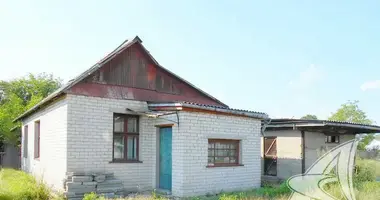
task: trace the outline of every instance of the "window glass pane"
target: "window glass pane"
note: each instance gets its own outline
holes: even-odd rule
[[[214,150],[208,150],[208,156],[214,156]]]
[[[228,150],[216,150],[216,154],[218,154],[215,156],[228,156]]]
[[[230,163],[237,163],[237,161],[235,157],[230,157]]]
[[[124,136],[122,136],[114,135],[114,159],[123,159],[124,157]]]
[[[214,157],[208,157],[208,163],[210,164],[214,163]]]
[[[236,151],[234,150],[229,150],[229,156],[236,156]]]
[[[230,145],[230,149],[236,149],[237,147],[236,143],[231,143]]]
[[[127,132],[132,133],[136,133],[137,131],[137,118],[128,118],[128,122],[127,126],[128,128]]]
[[[114,132],[124,132],[124,118],[120,116],[115,116],[114,119]]]
[[[229,163],[229,157],[215,157],[215,163]]]
[[[130,160],[136,160],[137,158],[137,137],[128,137],[127,140],[127,159]]]
[[[209,143],[208,146],[208,148],[214,148],[214,143]]]

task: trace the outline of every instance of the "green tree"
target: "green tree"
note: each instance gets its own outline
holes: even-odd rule
[[[368,119],[368,118],[365,112],[359,108],[358,103],[360,102],[356,101],[349,101],[346,103],[342,104],[340,108],[334,113],[332,115],[329,119],[329,120],[340,121],[352,122],[356,123],[367,124],[372,124],[373,122],[372,120]]]
[[[316,115],[308,114],[302,117],[301,118],[301,119],[312,120],[318,120],[317,116]]]
[[[373,124],[373,121],[369,119],[368,118],[365,112],[359,108],[358,103],[360,102],[356,101],[349,101],[346,103],[341,105],[341,107],[334,113],[332,115],[329,119],[330,120],[339,121],[343,121],[356,123],[367,124]],[[373,134],[368,134],[361,138],[357,148],[360,150],[365,150],[365,148],[374,138]]]
[[[24,77],[19,78],[8,81],[0,81],[0,140],[8,142],[15,144],[19,136],[14,133],[10,129],[20,127],[20,122],[14,123],[13,124],[13,120],[47,96],[60,87],[62,83],[61,79],[53,77],[53,75],[43,73],[36,75],[30,74]]]
[[[375,138],[373,135],[374,134],[370,134],[366,135],[362,138],[361,139],[357,147],[358,150],[365,150],[365,147],[371,143]]]

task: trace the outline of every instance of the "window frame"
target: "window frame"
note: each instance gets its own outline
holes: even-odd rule
[[[241,163],[241,158],[240,152],[241,144],[241,140],[235,139],[217,139],[209,138],[208,140],[207,149],[207,167],[228,167],[239,166],[243,166]],[[236,161],[235,163],[215,163],[215,158],[218,157],[217,155],[216,157],[216,150],[218,150],[215,146],[213,147],[215,148],[209,148],[209,144],[212,143],[214,143],[214,145],[217,143],[222,143],[233,144],[237,145],[235,149],[228,148],[230,149],[219,149],[219,150],[235,150],[235,156],[228,156],[229,158],[234,157]],[[213,150],[212,149],[214,150],[214,154],[213,156],[209,156],[208,153],[209,150]],[[209,163],[208,160],[209,157],[213,157],[214,158],[214,162],[213,163]],[[228,157],[227,156],[223,156],[226,157]]]
[[[29,136],[28,131],[28,125],[24,125],[24,131],[23,146],[23,158],[28,158],[28,134]]]
[[[40,160],[40,148],[41,146],[40,141],[41,131],[41,127],[40,120],[38,120],[34,122],[34,127],[35,141],[35,145],[34,149],[35,153],[33,154],[35,154],[34,158],[38,160],[39,158]]]
[[[326,135],[325,138],[325,143],[330,144],[339,144],[340,143],[340,139],[339,135]],[[332,137],[335,137],[335,141],[333,143],[332,141]],[[329,140],[330,136],[331,138],[329,142]]]
[[[141,116],[128,114],[114,113],[112,123],[113,121],[112,144],[112,159],[111,163],[141,163],[139,154],[140,140],[140,128],[139,121]],[[114,150],[115,144],[114,139],[115,141],[115,135],[124,136],[124,149],[123,154],[124,152],[124,158],[114,158]],[[136,159],[128,159],[128,139],[129,137],[136,138]],[[124,118],[124,122],[123,132],[119,132],[115,131],[115,118],[117,117],[122,117]],[[135,118],[136,120],[136,132],[128,132],[128,118]]]

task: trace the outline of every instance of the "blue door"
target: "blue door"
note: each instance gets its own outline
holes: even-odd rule
[[[159,187],[160,189],[171,190],[172,186],[172,129],[171,127],[169,128],[160,128],[160,132],[159,151]]]

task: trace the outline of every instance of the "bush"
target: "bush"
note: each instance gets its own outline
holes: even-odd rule
[[[85,194],[83,200],[104,200],[106,199],[102,196],[97,195],[97,194],[93,192],[91,193]]]
[[[359,184],[363,182],[368,182],[375,181],[376,179],[376,168],[375,164],[364,159],[357,159],[353,176],[353,183],[355,184]]]
[[[12,169],[2,169],[0,172],[0,199],[3,200],[48,200],[52,198],[50,190],[46,185],[41,182],[43,181],[37,181],[33,176],[21,171]]]

